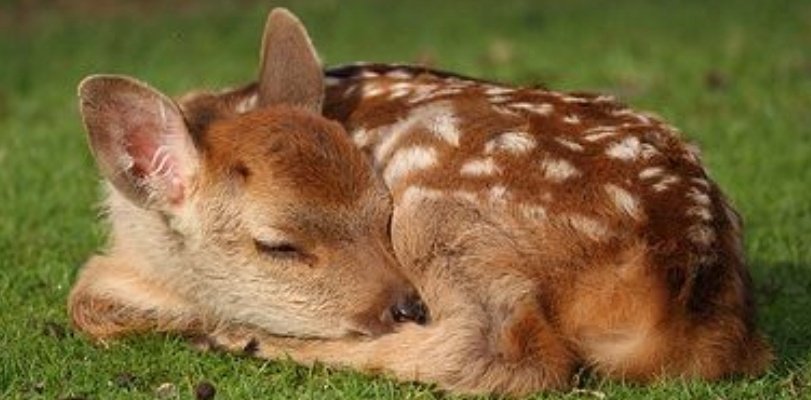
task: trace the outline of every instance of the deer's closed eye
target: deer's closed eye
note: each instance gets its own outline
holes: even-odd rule
[[[292,259],[302,257],[304,254],[300,248],[291,242],[283,241],[269,241],[257,239],[254,239],[254,244],[257,250],[261,253],[277,259]]]

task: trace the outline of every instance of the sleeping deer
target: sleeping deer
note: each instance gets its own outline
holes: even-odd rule
[[[286,355],[305,363],[317,361],[371,371],[384,371],[401,379],[432,382],[452,391],[473,393],[492,392],[518,394],[568,386],[575,370],[583,365],[606,377],[642,382],[669,377],[721,378],[734,374],[760,374],[772,360],[770,349],[756,329],[752,287],[742,251],[740,218],[705,172],[695,148],[685,142],[678,131],[654,116],[629,109],[611,97],[557,92],[535,88],[518,88],[411,66],[361,64],[327,70],[324,115],[341,123],[372,162],[394,199],[391,240],[401,270],[416,287],[432,314],[429,325],[403,324],[393,333],[373,338],[307,339],[283,338],[249,329],[225,328],[212,335],[222,347],[239,349],[252,342],[259,356],[272,358]],[[292,15],[279,11],[271,14],[264,38],[267,45],[284,25],[302,36],[310,54],[315,54],[303,28]],[[263,65],[269,65],[286,56],[265,47]],[[259,87],[273,75],[261,75]]]
[[[361,299],[366,284],[381,290],[369,272],[406,277],[428,308],[430,319],[419,305],[402,280],[391,278],[404,295],[385,298],[371,315],[395,308],[379,320],[417,321],[394,325],[392,331],[349,328],[327,336],[322,332],[334,319],[314,329],[285,329],[287,317],[297,321],[297,311],[236,301],[277,284],[274,269],[263,282],[248,279],[215,288],[201,280],[231,274],[230,263],[198,258],[173,266],[172,275],[166,269],[149,271],[154,280],[185,296],[178,304],[193,304],[194,310],[174,306],[174,300],[150,305],[146,329],[193,330],[207,334],[214,345],[267,358],[288,357],[303,363],[321,362],[431,383],[453,392],[521,394],[570,386],[574,371],[584,366],[605,377],[641,382],[670,377],[717,379],[735,374],[760,374],[771,363],[771,350],[756,328],[751,283],[741,248],[741,220],[706,173],[694,148],[684,142],[677,130],[654,116],[631,110],[610,97],[513,87],[423,68],[397,65],[354,65],[321,72],[317,56],[301,23],[291,13],[278,9],[270,14],[265,32],[259,83],[238,90],[193,96],[181,110],[213,126],[240,126],[228,131],[253,132],[263,125],[254,116],[272,112],[271,87],[286,86],[286,93],[324,94],[323,116],[337,122],[369,161],[366,180],[378,176],[393,199],[393,209],[387,209],[385,196],[377,186],[378,207],[392,213],[389,231],[382,215],[366,220],[381,239],[387,233],[396,262],[380,255],[387,268],[348,269],[335,272],[333,279],[350,279],[355,302],[340,305],[366,309],[381,302]],[[221,205],[237,191],[233,185],[217,190],[220,207],[195,207],[215,213],[224,224],[215,230],[193,229],[182,208],[154,214],[169,236],[188,235],[199,241],[210,233],[233,237],[235,219],[248,226],[264,226],[256,216],[235,218]],[[343,148],[330,154],[329,166],[295,183],[302,199],[349,191],[335,176],[355,165],[360,173],[364,165],[355,152]],[[250,198],[239,204],[262,215],[279,215],[277,195]],[[90,271],[100,270],[91,259],[72,299],[92,298]],[[72,308],[103,319],[120,314],[74,301]],[[258,155],[267,143],[241,138],[238,152]],[[257,174],[251,162],[247,175],[232,168],[239,189]],[[307,297],[310,286],[294,286],[282,293]],[[198,309],[217,317],[217,323],[196,322]],[[296,70],[289,85],[280,84],[280,71]],[[244,247],[267,242],[245,233]],[[301,258],[298,241],[289,241],[284,247]],[[343,298],[319,298],[321,307],[331,307]],[[322,223],[350,213],[348,205],[344,214],[320,214]],[[135,287],[128,288],[132,297],[154,299]],[[288,130],[302,132],[301,121],[289,119]],[[194,273],[194,264],[210,266],[206,274]],[[203,103],[219,112],[195,112]],[[268,183],[285,182],[269,172]],[[320,121],[338,135],[341,128]],[[154,315],[185,317],[166,321]],[[217,252],[227,252],[229,245],[218,245]],[[313,168],[289,163],[287,168]],[[208,245],[194,247],[209,254]],[[298,279],[313,279],[302,271]]]
[[[300,38],[286,33],[273,43],[289,62],[270,65],[259,92],[249,90],[258,107],[254,111],[239,113],[234,108],[249,92],[238,91],[220,97],[197,95],[175,102],[144,83],[122,76],[90,76],[79,85],[80,106],[90,145],[105,182],[107,215],[112,226],[107,254],[92,257],[83,268],[69,298],[69,311],[75,326],[99,340],[131,332],[154,330],[200,335],[221,324],[247,324],[268,333],[301,337],[336,338],[355,335],[378,335],[392,330],[397,321],[425,319],[424,311],[412,287],[401,272],[392,253],[386,228],[391,211],[390,197],[380,179],[340,125],[320,116],[323,94],[321,68]]]

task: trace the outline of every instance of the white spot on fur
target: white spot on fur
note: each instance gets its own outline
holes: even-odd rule
[[[652,186],[655,192],[661,192],[666,190],[669,189],[671,185],[678,183],[681,179],[677,176],[673,175],[669,175],[662,178],[662,180]]]
[[[382,139],[374,150],[374,160],[379,163],[384,161],[393,151],[403,136],[410,134],[413,129],[418,126],[425,126],[448,143],[458,146],[459,134],[455,127],[456,119],[452,114],[452,110],[449,103],[443,102],[429,104],[413,109],[406,117],[395,123],[375,130],[375,134]]]
[[[690,181],[700,186],[705,190],[710,188],[710,186],[707,180],[702,178],[690,178]]]
[[[364,79],[369,79],[378,77],[379,75],[378,73],[367,69],[365,69],[360,72],[359,76]]]
[[[353,141],[357,147],[362,148],[366,147],[371,141],[371,136],[370,132],[363,128],[359,128],[351,133],[351,137]]]
[[[485,91],[485,95],[490,96],[500,96],[512,93],[516,90],[515,89],[511,88],[496,86],[489,86]]]
[[[467,176],[481,176],[492,175],[501,171],[500,169],[495,163],[492,157],[488,157],[483,159],[476,159],[465,162],[460,169],[460,174]]]
[[[637,175],[641,179],[648,179],[656,177],[660,175],[665,171],[662,167],[649,167],[644,169]]]
[[[399,90],[394,90],[390,92],[388,97],[387,98],[389,101],[394,100],[402,98],[407,96],[412,92],[408,89],[401,89]]]
[[[709,196],[705,193],[693,187],[688,191],[687,196],[690,199],[695,203],[702,206],[708,206],[711,204],[711,200]]]
[[[258,101],[258,95],[251,95],[246,98],[238,103],[237,103],[235,107],[235,111],[240,114],[248,112],[256,108]]]
[[[573,114],[569,114],[562,118],[562,121],[567,124],[574,125],[582,123],[579,117],[579,116]]]
[[[605,238],[608,236],[609,232],[608,228],[602,223],[592,218],[579,214],[568,214],[565,218],[573,228],[582,233],[593,240],[600,240]]]
[[[625,129],[638,128],[644,128],[649,126],[637,123],[635,123],[626,122],[619,125],[620,127]]]
[[[492,108],[494,111],[500,114],[505,115],[512,117],[516,117],[519,115],[516,111],[509,108],[505,106],[499,105],[493,105]]]
[[[590,102],[590,100],[586,98],[568,95],[561,95],[560,98],[562,102],[573,104],[585,104]]]
[[[449,108],[446,113],[439,114],[426,121],[426,123],[433,134],[442,139],[451,146],[459,147],[460,133],[457,128],[458,120]]]
[[[434,166],[437,162],[436,149],[422,146],[416,146],[398,150],[391,158],[386,167],[383,174],[386,185],[391,189],[401,177],[406,176],[416,171],[423,170]]]
[[[428,96],[426,96],[425,100],[432,100],[444,96],[449,96],[461,93],[464,91],[464,87],[448,87],[442,88],[437,90],[433,92]]]
[[[412,75],[408,70],[400,69],[395,69],[385,73],[388,78],[401,80],[404,79],[408,79],[412,77]]]
[[[334,77],[328,76],[324,78],[324,83],[326,87],[332,87],[340,85],[342,83],[342,79],[337,77]]]
[[[617,135],[619,132],[613,127],[594,127],[596,128],[591,128],[585,131],[586,136],[584,136],[584,140],[591,142],[595,142],[605,138],[611,137]]]
[[[691,200],[696,206],[688,208],[687,215],[697,217],[704,221],[711,221],[713,217],[710,207],[712,203],[711,198],[704,192],[692,186],[687,193],[687,198]]]
[[[489,192],[489,197],[491,202],[501,204],[506,203],[509,195],[505,186],[501,185],[496,185],[491,188]]]
[[[632,114],[632,117],[636,118],[641,124],[646,125],[650,124],[651,122],[651,116],[646,115],[642,113],[636,113]]]
[[[539,103],[541,104],[533,103],[520,102],[518,103],[513,103],[508,105],[509,107],[528,111],[537,114],[545,116],[551,115],[554,111],[554,107],[550,104],[546,103]]]
[[[603,187],[611,198],[616,208],[622,212],[635,218],[639,218],[640,212],[638,201],[630,192],[614,184],[607,184]]]
[[[686,152],[683,154],[683,158],[688,161],[694,164],[700,164],[701,151],[699,147],[695,144],[691,143],[685,143],[685,148]]]
[[[366,98],[376,97],[381,95],[387,91],[385,86],[381,84],[377,83],[369,82],[365,82],[362,87],[362,96]]]
[[[492,103],[499,104],[503,104],[508,102],[512,99],[510,96],[506,95],[499,95],[495,96],[490,96],[488,100]]]
[[[707,222],[711,221],[713,218],[711,213],[709,209],[705,207],[697,206],[688,208],[687,212],[686,212],[688,216],[693,216]]]
[[[424,84],[416,86],[409,100],[409,104],[414,104],[422,102],[428,99],[431,95],[433,91],[437,89],[437,86],[432,84]]]
[[[613,116],[618,117],[629,116],[633,116],[637,114],[636,112],[632,110],[627,108],[622,108],[624,109],[619,109],[613,110],[609,113]]]
[[[569,161],[562,159],[544,158],[541,162],[541,170],[545,177],[555,182],[561,182],[565,180],[579,175],[580,171],[572,165]]]
[[[624,139],[618,142],[612,143],[605,152],[609,157],[626,161],[631,161],[635,159],[639,156],[641,149],[639,139],[632,136]]]
[[[407,96],[412,92],[413,86],[411,83],[405,82],[399,82],[389,86],[390,93],[388,97],[389,100],[392,100]]]
[[[505,151],[517,155],[526,153],[532,150],[537,144],[534,138],[525,132],[506,132],[499,135],[485,143],[484,150],[484,154],[491,154],[497,151]]]
[[[449,77],[445,79],[445,82],[449,85],[454,86],[452,87],[466,88],[479,85],[477,84],[479,83],[469,80],[465,80],[454,77]]]
[[[687,238],[692,242],[700,245],[707,246],[711,245],[715,239],[715,233],[713,229],[707,225],[703,224],[692,225],[689,229],[688,227]]]
[[[559,137],[556,137],[554,140],[561,145],[569,149],[570,150],[577,152],[582,152],[585,148],[580,144],[570,140]]]

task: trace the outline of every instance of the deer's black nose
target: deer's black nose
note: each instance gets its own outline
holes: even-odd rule
[[[391,313],[394,321],[401,322],[411,321],[421,325],[427,324],[428,318],[428,311],[420,298],[416,295],[409,295],[402,298],[395,304],[391,308]]]

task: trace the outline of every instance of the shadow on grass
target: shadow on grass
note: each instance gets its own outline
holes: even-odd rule
[[[803,265],[787,262],[768,263],[764,262],[752,262],[752,268],[758,305],[760,327],[767,336],[774,349],[777,359],[774,372],[783,375],[799,365],[807,362],[811,349],[811,288],[811,265]]]

